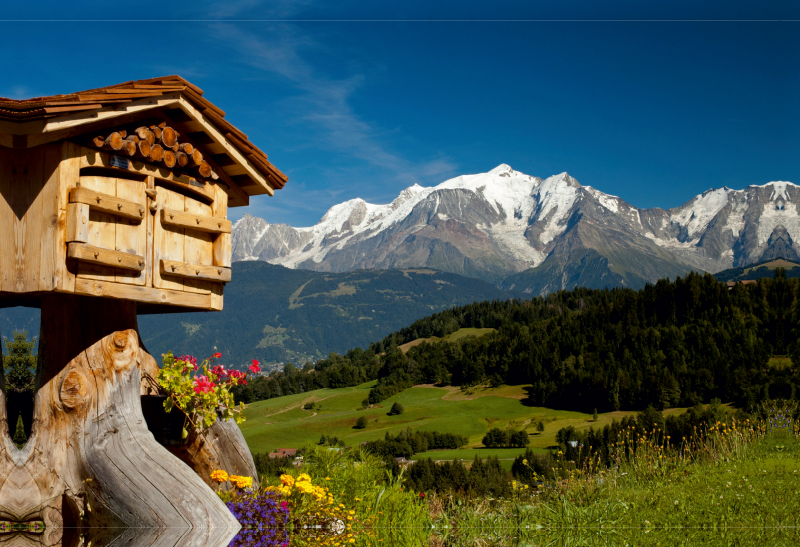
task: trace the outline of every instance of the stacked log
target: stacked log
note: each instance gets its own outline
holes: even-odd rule
[[[181,170],[189,170],[204,178],[218,179],[219,177],[204,158],[202,153],[192,144],[179,142],[180,134],[173,128],[163,122],[157,125],[136,127],[130,135],[124,130],[117,130],[105,136],[99,135],[93,138],[91,142],[95,147],[112,152],[119,155],[144,159],[156,163],[163,163],[169,170],[176,167]]]

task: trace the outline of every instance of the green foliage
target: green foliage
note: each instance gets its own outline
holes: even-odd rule
[[[223,420],[232,419],[241,424],[245,418],[241,412],[245,405],[236,410],[230,388],[242,381],[236,376],[227,376],[217,367],[210,368],[213,358],[205,359],[200,365],[203,375],[197,374],[199,370],[194,359],[190,357],[175,358],[170,351],[163,356],[163,365],[159,372],[157,379],[159,385],[168,396],[164,403],[165,410],[169,412],[176,407],[186,416],[186,420],[199,432],[211,426],[216,421],[219,411]],[[184,438],[189,434],[185,426],[182,434]]]
[[[384,458],[393,458],[400,457],[411,458],[413,455],[431,450],[449,450],[461,448],[467,445],[469,439],[465,436],[452,433],[442,433],[435,431],[418,431],[414,432],[409,428],[393,436],[387,431],[383,439],[367,442],[365,449]]]
[[[36,345],[36,337],[28,343],[26,331],[16,331],[12,332],[12,340],[4,339],[6,355],[3,359],[4,372],[6,385],[5,386],[6,391],[23,392],[33,392],[36,363],[36,357],[33,353],[33,349]]]
[[[495,427],[488,430],[485,436],[483,437],[482,442],[487,448],[505,447],[508,443],[508,437],[505,431]]]
[[[368,426],[368,421],[366,417],[362,416],[357,419],[355,427],[357,429],[364,429]]]
[[[395,402],[392,406],[390,410],[389,415],[399,415],[404,413],[405,411],[403,405],[398,402]]]
[[[488,448],[499,448],[504,447],[523,448],[529,445],[529,439],[528,435],[524,430],[516,431],[506,431],[495,427],[490,429],[482,439],[483,444]]]
[[[15,433],[12,440],[18,449],[22,449],[27,441],[27,437],[25,433],[24,425],[21,414],[18,416],[15,429]]]
[[[503,470],[497,458],[491,457],[485,460],[476,455],[468,470],[461,461],[436,463],[429,458],[417,461],[407,469],[405,476],[405,486],[413,491],[422,492],[433,491],[437,492],[458,491],[463,492],[472,497],[485,497],[489,496],[506,497],[512,493],[510,475]]]
[[[262,479],[266,477],[278,477],[292,468],[292,457],[274,458],[270,458],[267,453],[255,453],[253,457],[257,472]]]
[[[539,420],[536,426],[537,432],[541,434],[542,433],[544,432],[545,428],[545,426],[543,420]]]

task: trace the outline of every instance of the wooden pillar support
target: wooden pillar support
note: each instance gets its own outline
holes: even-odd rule
[[[142,537],[152,533],[153,540],[178,531],[186,545],[225,545],[239,529],[239,524],[201,477],[154,440],[143,418],[140,399],[141,368],[150,369],[155,363],[143,349],[138,333],[135,303],[108,299],[65,295],[42,296],[41,331],[32,434],[23,449],[17,449],[9,438],[4,397],[0,391],[0,519],[17,521],[44,520],[48,534],[72,526],[135,529]]]

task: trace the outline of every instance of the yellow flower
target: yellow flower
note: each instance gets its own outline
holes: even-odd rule
[[[311,482],[311,477],[307,474],[305,473],[301,473],[297,478],[296,480],[299,482],[304,481]]]
[[[216,482],[221,483],[227,481],[229,477],[227,472],[223,470],[215,470],[210,474],[211,479]]]
[[[251,487],[253,481],[252,477],[240,476],[233,475],[228,478],[239,488],[243,489]]]
[[[289,487],[293,486],[295,481],[293,477],[290,475],[284,474],[280,476],[280,480],[282,484]]]

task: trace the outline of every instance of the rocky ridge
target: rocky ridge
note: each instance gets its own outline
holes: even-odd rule
[[[682,275],[691,270],[715,272],[779,256],[795,260],[800,254],[800,218],[795,204],[800,202],[800,186],[780,181],[738,190],[723,188],[709,190],[674,209],[641,209],[575,180],[565,172],[543,179],[521,173],[504,164],[486,173],[460,176],[433,187],[415,185],[404,190],[391,204],[375,205],[356,198],[333,206],[314,227],[296,228],[246,215],[233,228],[233,260],[260,260],[293,268],[337,272],[357,269],[427,267],[488,280],[505,289],[537,295],[578,285],[593,287],[619,286],[640,287],[661,277]]]

